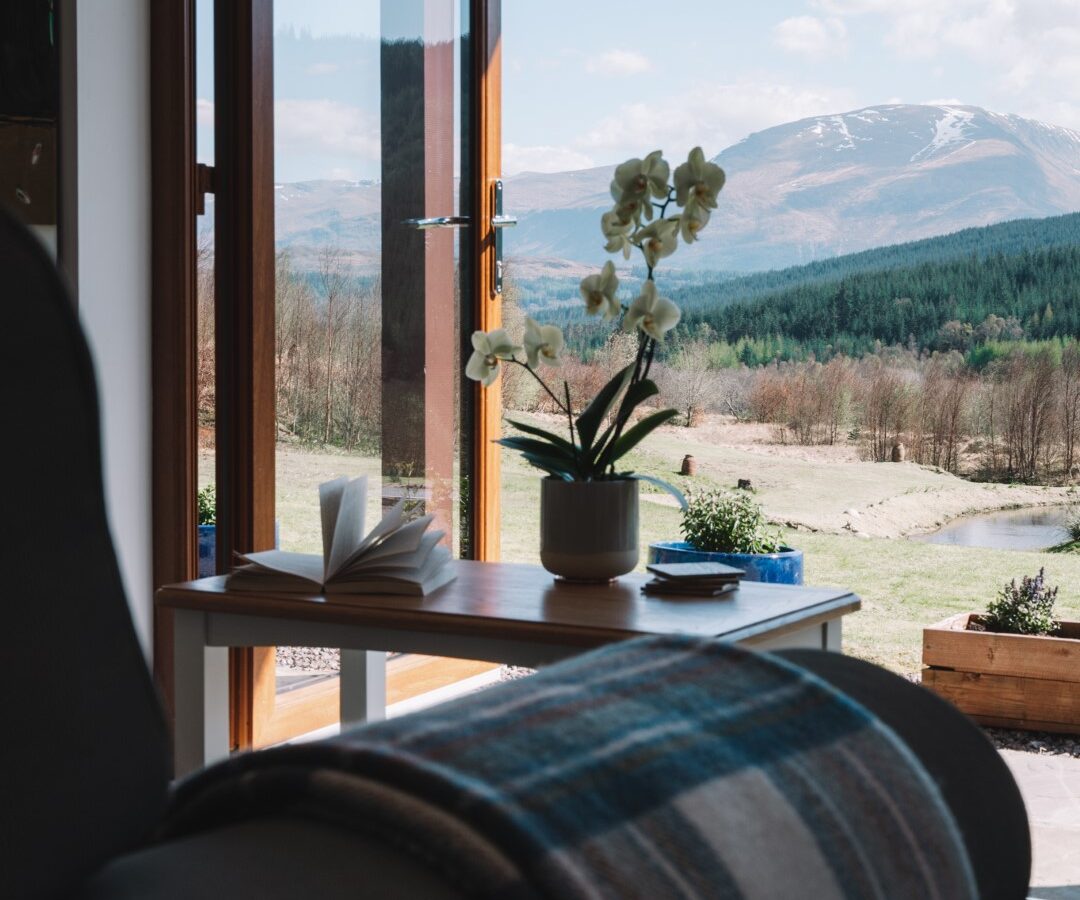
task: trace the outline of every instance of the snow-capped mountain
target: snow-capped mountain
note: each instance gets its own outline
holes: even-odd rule
[[[748,271],[772,268],[1007,220],[1080,211],[1080,133],[1012,115],[1004,115],[969,106],[888,105],[797,121],[752,134],[715,157],[729,175],[719,206],[700,244],[684,249],[670,262],[685,267]],[[569,260],[594,266],[605,258],[599,231],[599,212],[611,205],[608,189],[613,165],[580,171],[551,174],[523,174],[506,179],[506,211],[519,215],[520,225],[505,238],[509,258],[530,261],[530,270],[566,268]],[[369,220],[379,209],[369,196],[379,186],[326,183],[278,186],[278,232],[284,244],[305,244],[330,233],[368,253],[378,249],[369,243],[378,230]]]

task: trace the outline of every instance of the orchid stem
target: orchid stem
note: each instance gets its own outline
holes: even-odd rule
[[[572,406],[568,383],[564,380],[563,384],[566,401],[566,410],[568,421],[571,444],[576,446],[575,432],[572,411]]]
[[[571,413],[568,403],[566,407],[536,372],[528,364],[516,359],[508,360],[515,363],[525,369],[541,386],[556,404],[560,411],[566,413],[569,417]]]

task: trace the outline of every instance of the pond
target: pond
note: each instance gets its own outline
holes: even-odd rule
[[[1065,541],[1068,536],[1065,529],[1065,524],[1068,513],[1065,507],[1045,507],[1002,511],[961,518],[933,533],[914,536],[916,540],[931,543],[999,549],[1026,550],[1042,550]]]

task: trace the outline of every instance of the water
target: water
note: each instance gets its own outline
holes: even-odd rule
[[[1066,510],[1060,507],[1029,508],[985,514],[958,519],[935,533],[916,536],[915,539],[930,543],[1012,550],[1042,550],[1065,541],[1069,538],[1065,528]]]

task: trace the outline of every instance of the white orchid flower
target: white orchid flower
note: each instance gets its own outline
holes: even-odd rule
[[[654,222],[639,231],[634,237],[644,254],[648,266],[653,269],[661,259],[670,255],[676,251],[679,232],[679,217],[673,217]]]
[[[615,296],[619,284],[614,265],[609,259],[604,265],[600,273],[587,276],[580,282],[580,292],[586,304],[586,310],[589,315],[603,314],[605,320],[609,320],[619,315],[621,307]]]
[[[703,206],[691,200],[684,209],[679,219],[679,231],[684,241],[688,244],[697,241],[697,233],[705,227],[709,220],[710,216],[709,210]]]
[[[627,228],[639,225],[643,217],[652,220],[652,202],[647,198],[629,195],[617,203],[612,212],[618,222]]]
[[[601,229],[606,239],[605,250],[610,253],[622,251],[624,258],[629,259],[633,245],[630,239],[630,233],[633,227],[631,222],[623,223],[615,210],[603,214],[601,221]]]
[[[681,207],[700,206],[710,210],[718,207],[717,196],[727,180],[724,170],[714,163],[706,161],[701,147],[695,147],[690,153],[687,162],[680,165],[675,169],[674,184],[676,191],[676,201]]]
[[[662,340],[665,333],[677,325],[681,316],[680,310],[672,301],[658,296],[655,283],[648,279],[643,285],[640,295],[633,300],[623,322],[623,329],[629,332],[638,327],[650,337],[658,341]]]
[[[666,199],[669,191],[668,180],[670,173],[670,164],[662,158],[662,151],[658,150],[647,155],[644,159],[634,158],[618,165],[610,188],[612,196],[617,203],[616,212],[624,224],[631,222],[640,223],[643,214],[646,220],[651,220],[653,215],[651,198]]]
[[[542,326],[530,317],[527,316],[523,340],[524,348],[529,366],[535,370],[540,360],[549,366],[558,367],[562,361],[560,357],[565,342],[561,330],[555,326],[546,325]]]
[[[633,158],[619,165],[616,169],[611,188],[613,199],[620,202],[626,195],[644,197],[652,196],[664,200],[668,195],[668,181],[670,174],[670,164],[662,158],[662,151],[658,150],[649,154],[643,159]]]
[[[479,330],[472,334],[471,340],[474,350],[466,365],[466,377],[479,382],[487,388],[497,379],[500,360],[511,360],[521,348],[513,344],[505,330],[500,328],[486,333]]]

